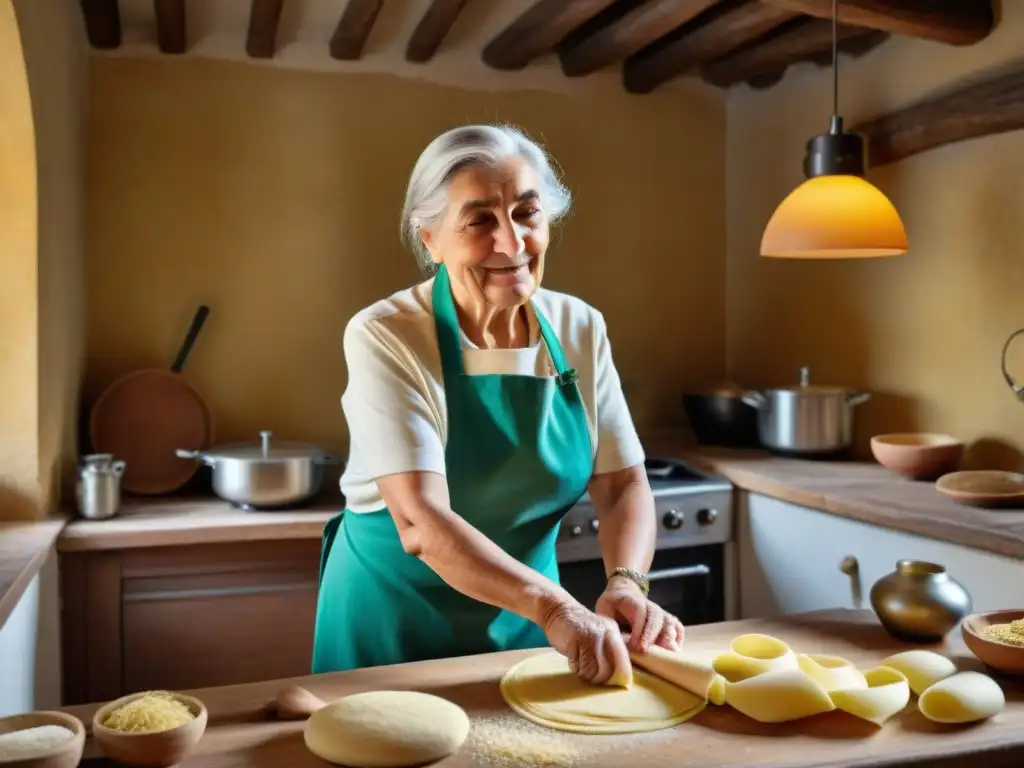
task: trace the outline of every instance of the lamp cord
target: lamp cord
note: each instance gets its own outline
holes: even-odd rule
[[[838,0],[833,0],[832,5],[832,59],[833,81],[833,115],[838,115],[838,53],[837,30]]]

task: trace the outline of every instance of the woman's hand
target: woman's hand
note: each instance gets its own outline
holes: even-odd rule
[[[624,639],[617,624],[607,617],[599,616],[574,600],[558,603],[550,612],[541,626],[551,646],[568,658],[570,667],[581,679],[594,684],[604,684],[613,676],[631,670],[631,663]]]
[[[618,625],[628,625],[630,629],[627,644],[628,651],[644,653],[654,644],[670,650],[678,650],[684,638],[684,627],[678,619],[647,598],[636,584],[627,578],[616,576],[610,579],[595,607],[596,613],[613,621]]]

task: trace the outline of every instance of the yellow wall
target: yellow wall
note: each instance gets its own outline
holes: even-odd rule
[[[759,238],[776,205],[800,180],[805,140],[826,130],[831,107],[830,70],[803,64],[769,92],[736,89],[729,99],[727,155],[728,225],[728,365],[731,376],[745,386],[795,384],[799,365],[808,364],[819,383],[848,385],[872,391],[874,399],[857,410],[857,445],[863,454],[871,434],[910,429],[942,430],[975,442],[969,464],[1014,465],[1024,444],[1024,406],[1015,400],[999,373],[1000,349],[1008,334],[1024,325],[1024,218],[1020,192],[1024,171],[1024,130],[940,148],[870,172],[868,176],[888,194],[901,212],[911,241],[911,252],[896,259],[838,262],[785,261],[758,257]],[[1004,3],[1000,27],[986,42],[961,48],[904,39],[891,40],[860,61],[840,63],[840,109],[848,125],[892,111],[949,84],[1014,59],[1024,50],[1024,3]],[[1024,379],[1024,341],[1011,360],[1018,378]]]
[[[38,359],[38,479],[41,495],[41,510],[50,510],[62,496],[72,498],[77,434],[78,398],[84,365],[84,311],[82,211],[83,104],[85,56],[80,8],[63,0],[16,0],[33,110],[38,171],[37,349]]]
[[[300,72],[191,58],[155,60],[96,57],[89,61],[88,184],[88,364],[85,391],[89,403],[117,376],[135,366],[169,366],[199,302],[213,309],[185,372],[215,410],[219,440],[257,440],[259,429],[344,450],[348,439],[338,401],[346,379],[340,340],[345,323],[357,309],[418,279],[413,259],[398,243],[398,219],[406,178],[419,152],[434,135],[456,123],[507,119],[544,138],[576,193],[576,209],[555,244],[545,285],[580,295],[606,312],[616,355],[638,422],[655,428],[680,423],[680,389],[724,374],[725,96],[703,87],[637,98],[624,95],[618,82],[574,95],[536,91],[473,91],[381,74]]]
[[[17,21],[10,0],[0,0],[0,167],[0,519],[12,519],[34,515],[38,499],[37,316],[37,215],[35,147],[30,97]]]

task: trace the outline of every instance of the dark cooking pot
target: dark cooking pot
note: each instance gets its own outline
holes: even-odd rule
[[[700,393],[685,393],[682,398],[685,413],[698,443],[717,446],[757,448],[761,446],[758,434],[758,417],[757,410],[742,400],[743,390],[738,388],[723,387]]]

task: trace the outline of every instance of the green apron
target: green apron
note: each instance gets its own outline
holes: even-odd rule
[[[458,321],[447,271],[443,264],[435,276],[432,297],[448,414],[445,464],[452,509],[512,556],[558,583],[555,543],[562,517],[584,495],[593,469],[592,446],[575,370],[567,367],[562,348],[546,320],[533,307],[557,376],[545,377],[509,374],[465,375]],[[390,513],[384,509],[375,512],[338,514],[326,525],[323,536],[312,668],[315,673],[548,645],[544,632],[529,620],[460,594],[418,558],[405,552]]]

